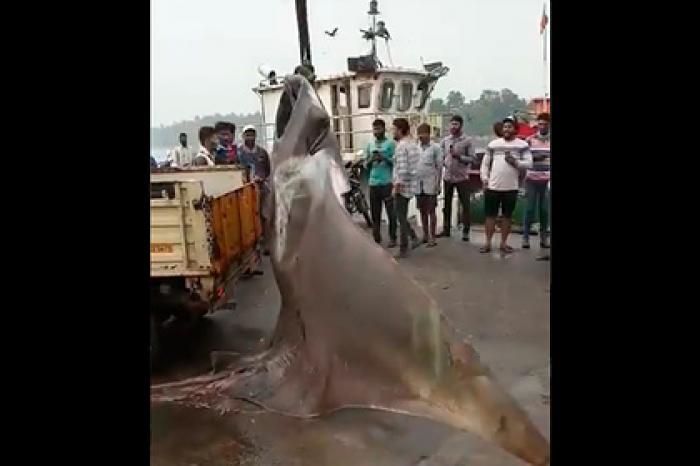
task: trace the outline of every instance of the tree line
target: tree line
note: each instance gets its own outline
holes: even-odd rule
[[[500,91],[488,90],[483,91],[478,99],[467,102],[465,96],[459,91],[451,90],[445,98],[434,98],[429,104],[429,112],[459,114],[464,118],[466,132],[471,135],[487,137],[493,134],[492,129],[493,123],[501,120],[506,116],[525,112],[528,102],[507,88]],[[261,124],[261,114],[258,112],[249,114],[216,114],[202,117],[198,116],[191,120],[184,120],[170,125],[151,128],[151,147],[169,147],[177,145],[179,133],[183,132],[187,133],[190,146],[198,147],[198,131],[201,126],[212,126],[218,121],[229,121],[235,124],[238,132],[246,124]]]
[[[221,121],[233,122],[236,125],[237,133],[247,124],[259,125],[262,120],[260,112],[248,114],[238,114],[234,113],[209,115],[204,117],[196,116],[191,120],[184,120],[167,126],[151,127],[151,147],[173,147],[178,144],[179,133],[185,132],[188,136],[189,146],[195,148],[199,146],[198,136],[199,128],[203,126],[214,126],[216,122]]]
[[[500,91],[492,90],[484,90],[478,99],[467,102],[463,94],[459,91],[450,91],[445,98],[436,98],[431,101],[429,107],[429,112],[459,114],[464,118],[466,132],[471,135],[480,136],[489,136],[493,134],[493,123],[501,120],[507,116],[517,114],[524,116],[528,101],[521,98],[509,89],[504,89]]]

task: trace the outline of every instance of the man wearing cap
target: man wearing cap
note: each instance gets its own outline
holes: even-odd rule
[[[519,185],[519,175],[521,171],[532,167],[532,157],[529,144],[525,141],[516,137],[517,129],[516,120],[512,117],[508,117],[503,120],[503,137],[494,140],[489,143],[480,169],[482,181],[485,189],[484,198],[484,207],[486,219],[486,244],[480,249],[483,254],[491,251],[492,239],[495,232],[496,218],[500,207],[503,218],[500,249],[502,253],[510,253],[514,251],[507,242],[511,226],[511,219],[517,200]]]
[[[174,148],[168,152],[166,160],[171,167],[185,167],[191,165],[194,155],[194,151],[187,146],[187,134],[183,132],[179,134],[179,141],[180,145]]]

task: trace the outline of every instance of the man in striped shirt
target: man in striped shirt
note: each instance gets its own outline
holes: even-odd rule
[[[420,150],[416,143],[410,140],[410,127],[408,121],[404,118],[396,118],[393,123],[394,135],[397,145],[394,153],[393,184],[394,204],[399,225],[400,249],[397,258],[405,258],[408,254],[408,239],[411,238],[413,249],[420,244],[416,234],[408,222],[408,208],[410,199],[419,193],[417,172],[420,156]]]
[[[547,187],[550,177],[550,117],[548,113],[541,113],[537,119],[538,131],[526,139],[531,149],[533,160],[533,167],[527,171],[525,179],[526,199],[527,203],[523,219],[523,237],[522,246],[525,250],[530,248],[529,237],[531,223],[537,210],[539,221],[540,247],[544,249],[548,247],[547,239],[548,211],[546,198],[547,192]]]

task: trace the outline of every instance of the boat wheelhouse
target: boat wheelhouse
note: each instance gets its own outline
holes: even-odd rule
[[[372,139],[372,122],[378,118],[384,119],[388,130],[394,119],[401,117],[408,119],[414,135],[416,126],[422,123],[430,123],[434,137],[441,137],[445,129],[448,117],[442,114],[428,114],[431,94],[438,80],[450,70],[440,62],[424,64],[422,69],[384,66],[376,55],[376,38],[382,38],[388,41],[389,35],[383,21],[376,22],[376,17],[379,13],[377,2],[372,0],[369,13],[372,20],[372,28],[367,31],[362,30],[363,37],[372,42],[371,54],[357,57],[348,57],[348,71],[314,79],[313,84],[321,101],[331,117],[331,130],[336,134],[344,160],[352,160]],[[262,119],[259,140],[271,150],[275,135],[275,118],[285,79],[277,76],[275,72],[260,69],[263,78],[253,90],[260,98]]]

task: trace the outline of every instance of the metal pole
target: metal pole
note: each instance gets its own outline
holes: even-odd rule
[[[311,66],[312,63],[311,58],[311,51],[308,24],[306,0],[296,0],[296,10],[298,30],[299,35],[300,57],[302,65]]]
[[[372,47],[371,51],[372,57],[375,63],[376,63],[377,59],[376,44],[376,15],[372,15]]]
[[[543,40],[543,89],[544,93],[543,98],[543,107],[545,111],[549,112],[549,106],[547,102],[548,93],[547,88],[547,52],[548,24],[546,24],[542,34]],[[547,14],[546,13],[546,1],[543,6],[543,15]]]

